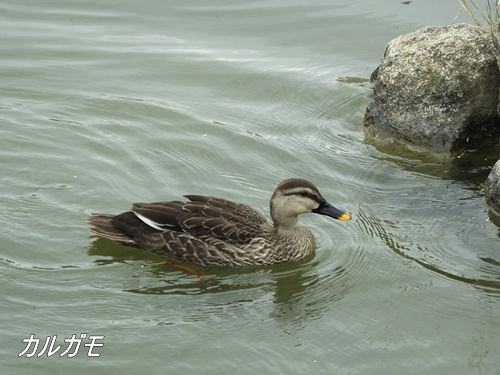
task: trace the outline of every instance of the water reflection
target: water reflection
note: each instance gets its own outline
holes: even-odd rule
[[[88,249],[88,255],[93,257],[98,256],[106,258],[100,258],[93,261],[95,265],[109,265],[115,263],[125,263],[128,261],[141,260],[148,256],[149,254],[134,248],[121,245],[119,243],[100,238],[96,238]]]
[[[488,215],[488,219],[499,228],[498,232],[498,236],[500,239],[500,217],[498,214],[491,210],[489,210]]]
[[[347,293],[349,289],[349,284],[345,278],[345,269],[339,266],[329,274],[320,276],[320,266],[318,262],[311,262],[297,269],[285,272],[273,271],[276,282],[276,288],[273,296],[274,310],[270,315],[277,320],[284,332],[293,333],[308,325],[310,321],[321,319],[331,306],[343,298]]]
[[[389,143],[373,139],[366,141],[375,148],[373,155],[377,159],[393,163],[409,172],[414,172],[444,179],[451,179],[457,181],[466,181],[478,184],[484,182],[493,165],[498,159],[500,152],[500,146],[497,137],[488,137],[475,147],[464,151],[459,155],[452,156],[446,153],[435,153],[423,150],[408,147],[398,143]]]
[[[412,228],[408,226],[413,224],[404,221],[398,222],[382,219],[372,214],[368,208],[359,213],[360,227],[370,236],[379,238],[386,246],[399,256],[410,260],[431,271],[453,280],[473,285],[483,291],[495,290],[500,294],[500,261],[487,257],[476,256],[471,258],[471,253],[469,248],[468,258],[462,257],[457,259],[463,263],[457,264],[455,258],[449,259],[448,248],[445,244],[447,240],[439,237],[444,235],[438,225],[436,233],[431,233],[427,236],[415,236],[415,231],[413,231],[414,238],[412,238]],[[424,225],[423,230],[428,230]]]
[[[497,137],[491,137],[458,155],[442,154],[413,149],[396,143],[391,144],[370,140],[375,165],[367,183],[373,202],[361,202],[359,221],[360,229],[373,238],[377,238],[396,254],[448,279],[473,285],[482,290],[500,290],[500,272],[498,252],[490,245],[499,235],[500,220],[492,213],[485,212],[485,203],[481,193],[482,186],[499,155],[499,146]]]
[[[120,285],[137,285],[122,290],[134,294],[175,296],[199,296],[192,311],[185,311],[184,319],[193,320],[196,316],[203,320],[210,315],[221,316],[245,314],[249,311],[266,310],[268,316],[279,323],[283,332],[294,332],[306,326],[310,320],[320,319],[326,311],[348,293],[350,286],[346,269],[338,266],[326,275],[321,275],[320,263],[312,256],[298,263],[277,266],[272,268],[251,269],[214,268],[191,265],[193,272],[188,272],[166,265],[163,257],[136,249],[130,248],[99,238],[89,248],[88,255],[103,257],[94,261],[95,265],[104,266],[114,263],[132,263],[139,260],[142,264],[140,275],[123,275],[124,280]],[[199,308],[204,310],[205,316],[201,317],[202,313]]]

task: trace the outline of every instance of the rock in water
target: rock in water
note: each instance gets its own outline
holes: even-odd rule
[[[391,41],[388,45],[379,66],[372,76],[375,96],[366,111],[364,122],[365,133],[370,136],[399,141],[408,144],[427,147],[436,151],[461,152],[469,142],[499,131],[497,110],[500,75],[496,60],[496,49],[491,32],[485,28],[464,24],[457,24],[445,26],[424,28],[412,33],[403,35]]]
[[[499,213],[500,213],[500,160],[495,163],[488,177],[485,184],[485,195],[487,203]]]

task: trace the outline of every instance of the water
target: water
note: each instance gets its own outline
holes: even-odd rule
[[[499,218],[488,210],[481,194],[481,185],[498,155],[497,145],[454,158],[388,149],[365,140],[360,124],[373,91],[368,81],[390,39],[427,25],[452,23],[459,8],[457,1],[379,2],[369,4],[346,1],[322,2],[275,1],[269,2],[86,2],[2,2],[0,15],[4,30],[1,48],[0,155],[2,160],[0,273],[2,279],[0,356],[3,374],[54,373],[183,373],[382,374],[395,373],[498,374],[500,370],[500,287]],[[187,193],[210,194],[241,201],[267,213],[269,196],[280,180],[294,175],[313,181],[333,204],[354,214],[352,222],[339,222],[312,215],[302,218],[316,234],[319,246],[313,258],[297,264],[259,270],[202,269],[202,279],[164,265],[164,258],[89,236],[84,220],[91,211],[121,213],[133,202],[175,199]],[[57,335],[57,343],[64,347],[64,338],[84,334],[105,336],[92,359],[83,347],[72,359],[65,356],[18,357],[30,335],[43,339]],[[469,22],[463,11],[456,20]]]

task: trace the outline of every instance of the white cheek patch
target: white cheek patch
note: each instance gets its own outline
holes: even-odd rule
[[[164,231],[165,229],[160,226],[161,225],[144,216],[134,211],[133,212],[137,218],[138,218],[143,222],[149,226],[160,231]]]

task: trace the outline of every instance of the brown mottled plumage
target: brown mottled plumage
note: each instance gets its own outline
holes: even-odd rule
[[[320,214],[343,220],[350,220],[350,215],[331,206],[321,195],[317,188],[311,183],[305,180],[292,178],[281,182],[275,191],[270,201],[271,221],[252,208],[246,205],[218,198],[195,195],[186,195],[188,202],[176,201],[149,203],[135,203],[130,211],[115,215],[94,213],[89,217],[90,231],[96,235],[176,259],[208,266],[222,266],[237,267],[262,266],[297,261],[311,254],[315,248],[315,241],[312,232],[298,221],[297,215],[310,212]]]

